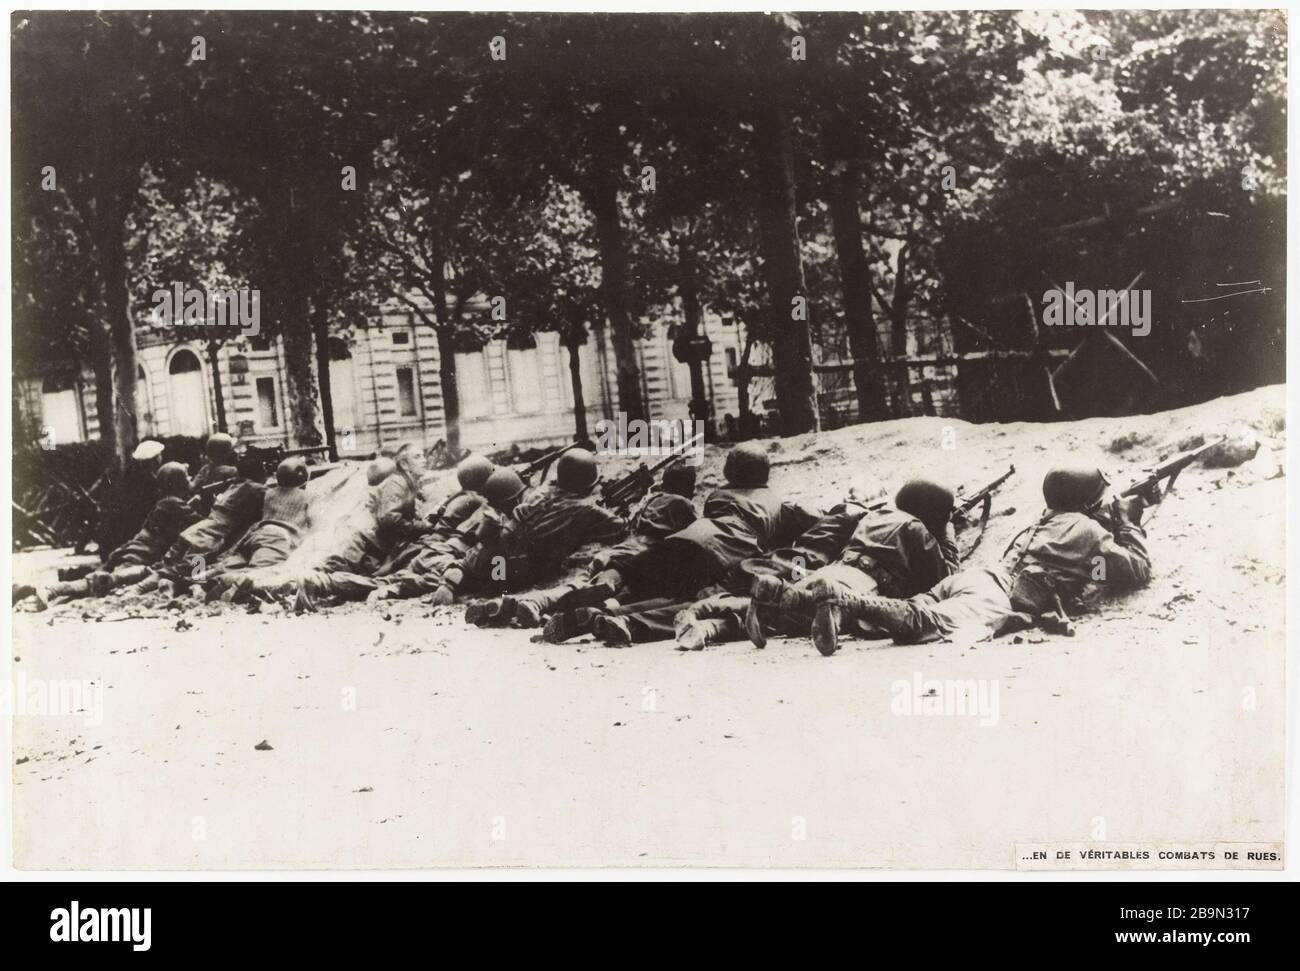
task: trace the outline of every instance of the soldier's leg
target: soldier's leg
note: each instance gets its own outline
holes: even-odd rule
[[[279,528],[265,528],[260,530],[255,542],[250,545],[247,566],[252,569],[262,568],[277,565],[287,560],[294,547],[294,536],[287,530]]]
[[[534,628],[542,626],[544,617],[554,613],[571,594],[598,589],[574,584],[563,584],[544,589],[510,596],[503,599],[512,603],[512,607],[506,611],[512,616],[516,626],[523,628]],[[599,603],[608,598],[612,593],[591,603]],[[590,605],[585,602],[574,604],[575,607]]]
[[[694,601],[682,601],[671,598],[656,599],[611,609],[596,615],[592,627],[593,634],[608,646],[625,646],[635,643],[646,643],[673,639],[675,635],[674,621],[678,613],[691,605]]]
[[[674,619],[675,634],[678,648],[682,650],[700,650],[708,644],[729,642],[740,638],[744,629],[744,620],[750,598],[724,594],[712,596],[696,602],[679,612]]]
[[[842,621],[841,603],[846,599],[871,597],[878,593],[878,585],[874,578],[853,566],[841,563],[833,563],[816,571],[792,587],[788,599],[792,602],[782,619],[808,632],[815,646],[823,656],[830,656],[838,650]],[[812,609],[810,617],[807,612],[809,605]]]
[[[991,569],[965,570],[945,579],[928,591],[906,600],[877,597],[847,598],[842,602],[845,615],[874,625],[890,633],[896,641],[905,643],[951,635],[960,630],[986,629],[992,633],[1016,615],[1007,596],[1005,576]]]
[[[327,556],[321,564],[320,569],[329,572],[346,572],[355,571],[363,566],[370,552],[368,543],[365,536],[360,531],[356,531],[333,553]]]

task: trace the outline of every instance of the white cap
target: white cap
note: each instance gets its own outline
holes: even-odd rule
[[[132,455],[133,459],[140,461],[149,461],[156,458],[162,454],[164,450],[164,443],[154,440],[147,440],[139,443],[134,451]]]

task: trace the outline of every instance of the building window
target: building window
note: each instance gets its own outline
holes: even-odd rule
[[[79,442],[84,440],[79,398],[73,380],[65,378],[47,378],[42,385],[42,442],[44,447],[51,447],[68,442]]]
[[[410,345],[410,334],[405,331],[394,331],[391,335],[391,344],[401,346]]]
[[[459,353],[455,354],[456,368],[456,380],[461,416],[466,418],[481,417],[489,413],[490,401],[490,388],[484,352],[477,351],[470,353]]]
[[[509,377],[512,403],[516,413],[536,413],[542,409],[542,386],[539,350],[535,348],[526,350],[508,350]]]
[[[396,371],[399,411],[399,415],[403,417],[414,417],[418,415],[417,398],[417,387],[413,369],[408,367],[399,367]]]
[[[256,378],[259,427],[264,430],[281,428],[278,407],[278,395],[275,377],[270,376]]]

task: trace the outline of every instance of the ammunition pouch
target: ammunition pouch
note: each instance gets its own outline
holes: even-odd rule
[[[1055,614],[1057,607],[1057,599],[1060,593],[1053,578],[1049,572],[1038,567],[1031,566],[1021,570],[1013,577],[1008,596],[1013,609],[1036,617],[1046,613]]]

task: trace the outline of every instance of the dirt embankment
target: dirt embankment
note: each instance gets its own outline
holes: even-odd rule
[[[835,658],[822,659],[805,640],[775,641],[763,652],[741,643],[683,655],[666,644],[616,651],[589,644],[543,645],[523,631],[477,631],[418,602],[280,617],[204,608],[122,620],[111,601],[15,616],[15,676],[37,684],[86,678],[104,685],[101,715],[15,719],[15,857],[20,866],[385,866],[459,863],[1014,866],[1016,842],[1093,839],[1100,818],[1108,840],[1276,840],[1282,835],[1285,540],[1284,389],[1268,388],[1164,414],[1057,424],[970,425],[945,419],[909,419],[772,442],[773,483],[808,501],[833,502],[853,486],[875,492],[921,472],[974,488],[1015,464],[1018,473],[1000,494],[977,560],[995,558],[1016,529],[1039,512],[1041,474],[1064,454],[1100,463],[1118,485],[1203,436],[1253,434],[1260,447],[1243,465],[1189,469],[1148,522],[1153,584],[1083,619],[1073,640],[1033,632],[988,643],[906,646],[850,640]],[[897,700],[932,678],[980,684],[994,693],[995,718],[921,718],[899,713]],[[722,451],[709,449],[700,488],[719,479]]]

